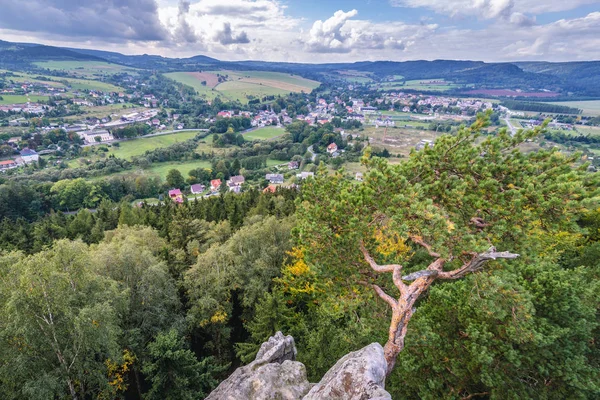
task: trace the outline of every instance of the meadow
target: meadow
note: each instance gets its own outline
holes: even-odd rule
[[[122,66],[121,65],[100,61],[44,61],[33,63],[38,67],[46,69],[64,71],[77,76],[85,78],[94,78],[95,76],[108,75],[125,72],[136,72],[134,68]]]
[[[108,154],[111,154],[118,158],[127,159],[144,154],[146,151],[150,151],[159,148],[164,148],[176,143],[185,141],[193,138],[197,135],[198,131],[186,131],[166,135],[156,136],[146,138],[142,138],[120,142],[118,147],[112,146],[109,150]]]
[[[283,128],[273,127],[265,127],[261,128],[247,132],[243,134],[244,139],[248,141],[259,140],[267,140],[276,137],[284,135],[287,131]]]
[[[461,85],[456,85],[451,82],[447,82],[442,79],[422,79],[420,80],[396,81],[386,82],[379,84],[380,88],[383,90],[415,90],[438,91],[444,91],[449,90],[455,88],[461,87]],[[436,83],[438,82],[444,82],[442,83]]]
[[[553,104],[577,108],[583,110],[583,115],[592,116],[600,116],[600,100],[593,100],[589,101],[578,101],[556,102],[552,102],[549,104]]]
[[[21,104],[29,102],[47,101],[49,98],[48,96],[34,95],[11,95],[1,94],[0,105],[13,104]]]
[[[261,98],[267,96],[285,95],[291,92],[310,92],[321,83],[295,75],[282,73],[259,71],[206,71],[204,72],[177,72],[164,74],[165,76],[176,81],[192,87],[197,91],[199,96],[211,100],[218,96],[231,100],[236,100],[245,103],[254,98]],[[227,76],[227,81],[219,83],[215,79],[217,73]],[[206,81],[207,85],[202,85],[201,81]]]
[[[62,88],[70,87],[76,90],[96,90],[108,92],[120,92],[125,90],[121,87],[93,79],[93,76],[89,77],[92,79],[85,79],[61,77],[48,77],[41,74],[30,74],[22,72],[9,71],[17,76],[10,76],[5,78],[9,81],[20,82],[35,82],[53,87]],[[0,69],[0,72],[7,72],[5,71]]]

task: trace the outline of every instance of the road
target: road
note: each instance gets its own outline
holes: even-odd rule
[[[510,117],[507,115],[504,119],[511,133],[511,136],[513,136],[517,133],[517,129],[512,125],[510,121]]]
[[[311,161],[314,163],[316,159],[317,155],[315,153],[313,149],[313,145],[312,145],[308,147],[307,151],[311,153]]]

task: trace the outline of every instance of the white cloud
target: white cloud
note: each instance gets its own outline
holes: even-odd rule
[[[301,38],[300,42],[304,44],[304,49],[309,52],[316,53],[350,53],[357,54],[362,50],[392,50],[401,51],[412,44],[416,38],[422,36],[424,32],[430,33],[436,29],[438,25],[432,24],[409,25],[397,22],[389,21],[376,23],[371,21],[351,19],[359,14],[356,9],[346,12],[338,9],[334,15],[325,21],[319,20],[315,21],[306,38]],[[363,52],[363,58],[371,58]]]

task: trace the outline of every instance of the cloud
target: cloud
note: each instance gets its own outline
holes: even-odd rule
[[[26,1],[0,0],[0,25],[4,29],[52,34],[71,37],[75,36],[86,39],[99,37],[116,42],[132,40],[139,41],[160,41],[168,38],[168,33],[161,24],[158,18],[156,1],[152,0],[98,0],[89,2],[77,0],[63,0],[58,2],[51,0],[30,0]]]
[[[355,9],[347,12],[340,10],[334,13],[332,17],[324,21],[320,20],[315,21],[307,36],[300,39],[306,51],[314,53],[336,53],[340,54],[355,53],[360,50],[404,50],[426,31],[430,32],[436,30],[438,25],[421,23],[417,25],[409,25],[391,21],[375,23],[371,21],[353,19],[358,13]]]
[[[230,23],[226,22],[227,23],[223,23],[222,27],[216,31],[213,37],[218,42],[223,45],[240,44],[245,44],[250,42],[246,32],[242,30],[240,33],[236,34],[233,33]]]
[[[188,1],[181,0],[178,6],[178,14],[177,21],[178,25],[174,31],[172,40],[178,43],[182,41],[186,43],[195,43],[202,42],[200,38],[192,28],[187,21],[186,17],[189,12],[190,8],[190,2]]]

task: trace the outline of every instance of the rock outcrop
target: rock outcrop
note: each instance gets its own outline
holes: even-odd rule
[[[268,342],[263,343],[254,362],[239,368],[228,378],[224,381],[208,396],[206,400],[240,400],[244,399],[263,400],[300,400],[310,389],[312,385],[308,382],[305,367],[302,363],[294,361],[297,353],[293,337],[289,336],[284,336],[280,331],[275,336],[271,337]]]
[[[390,394],[384,390],[385,383],[386,363],[382,346],[375,343],[355,352],[350,353],[342,358],[330,369],[319,383],[315,385],[308,382],[305,367],[302,363],[295,361],[297,352],[293,338],[278,332],[262,345],[254,361],[246,366],[239,368],[228,378],[224,381],[208,396],[206,400],[347,400],[391,400]]]
[[[391,396],[385,389],[385,383],[387,363],[384,357],[384,351],[381,345],[376,342],[360,350],[348,354],[341,359],[329,370],[318,384],[314,386],[303,400],[321,400],[325,399],[334,400],[391,400]]]

